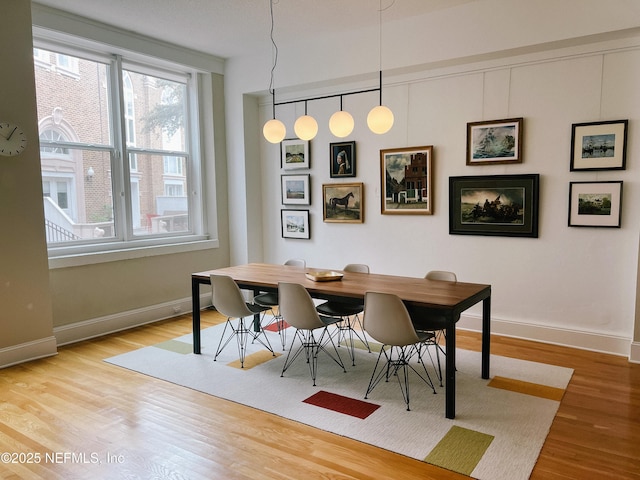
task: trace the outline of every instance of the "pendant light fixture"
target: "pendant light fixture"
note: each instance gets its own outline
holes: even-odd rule
[[[294,125],[294,130],[299,139],[305,140],[309,140],[313,139],[316,135],[318,131],[318,124],[316,120],[311,116],[307,115],[307,101],[305,101],[305,114],[297,119]]]
[[[274,25],[273,0],[270,0],[271,28],[271,41],[273,45],[274,59],[271,71],[271,82],[269,88],[273,101],[273,118],[265,123],[263,130],[264,137],[271,143],[279,143],[286,137],[286,127],[281,121],[276,119],[276,106],[301,102],[305,102],[305,113],[295,121],[294,130],[299,139],[306,140],[312,140],[318,133],[318,124],[314,117],[307,114],[307,105],[308,101],[340,97],[340,110],[334,113],[329,120],[329,128],[332,134],[340,139],[352,134],[355,124],[353,116],[343,109],[343,96],[374,92],[379,92],[379,104],[370,111],[367,117],[367,125],[372,132],[378,134],[384,134],[392,128],[394,121],[394,116],[391,110],[382,103],[382,70],[379,71],[379,86],[376,88],[296,100],[279,102],[275,102],[275,90],[273,86],[273,79],[278,57],[278,49],[273,36]],[[380,41],[380,69],[382,62],[382,27],[381,23],[382,7],[382,0],[380,0],[379,19]]]
[[[341,94],[340,99],[340,110],[334,113],[329,120],[329,128],[332,134],[339,138],[343,138],[351,134],[354,128],[354,120],[351,114],[343,110],[343,99]]]
[[[367,123],[370,130],[377,134],[383,134],[389,131],[393,125],[394,121],[394,116],[391,110],[382,104],[382,10],[382,0],[380,0],[379,5],[379,64],[380,68],[379,73],[379,83],[380,87],[379,98],[379,105],[373,108],[369,113],[367,117]]]
[[[273,63],[270,76],[270,80],[269,91],[272,95],[272,110],[273,118],[265,123],[263,127],[263,134],[266,140],[272,143],[279,143],[286,137],[286,127],[281,121],[276,119],[275,109],[276,105],[275,98],[275,89],[273,85],[274,81],[274,72],[277,64],[278,54],[278,49],[273,36],[274,26],[273,4],[273,0],[270,0],[270,17],[271,21],[270,36],[273,49]]]

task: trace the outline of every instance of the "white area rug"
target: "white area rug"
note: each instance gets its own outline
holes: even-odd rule
[[[249,368],[240,369],[227,365],[239,358],[235,341],[230,343],[214,363],[213,357],[224,325],[202,330],[202,355],[192,354],[192,338],[190,334],[159,345],[144,348],[107,359],[110,363],[170,382],[242,404],[421,460],[425,460],[454,425],[458,431],[483,434],[494,437],[473,464],[472,471],[457,470],[456,465],[441,465],[481,479],[494,480],[516,480],[529,478],[560,402],[488,386],[489,381],[480,378],[480,353],[457,349],[456,418],[450,421],[444,417],[444,389],[436,383],[436,395],[413,374],[411,381],[411,411],[407,411],[397,381],[381,382],[364,401],[364,396],[378,354],[356,350],[356,367],[352,366],[345,347],[339,348],[347,373],[322,353],[319,358],[318,386],[313,386],[304,356],[299,357],[281,379],[280,373],[286,356],[277,333],[267,332],[275,352],[281,355]],[[562,389],[568,386],[572,373],[570,369],[491,355],[491,375]],[[381,406],[365,419],[302,402],[320,390]],[[468,448],[463,441],[459,446],[461,452],[454,452],[453,458],[462,458]],[[259,343],[249,345],[249,354],[265,350]],[[288,331],[288,343],[294,336],[291,327]],[[435,381],[435,371],[430,370]]]

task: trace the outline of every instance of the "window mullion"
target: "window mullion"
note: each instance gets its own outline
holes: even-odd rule
[[[114,207],[116,211],[115,220],[117,227],[118,237],[124,240],[129,240],[133,237],[132,233],[130,183],[130,173],[126,143],[126,139],[124,119],[124,107],[122,77],[122,58],[116,54],[112,63],[111,92],[113,115],[113,142],[115,150],[112,160],[114,191]]]

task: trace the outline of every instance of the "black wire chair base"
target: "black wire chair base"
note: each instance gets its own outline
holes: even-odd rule
[[[419,352],[419,348],[414,345],[402,346],[390,346],[388,354],[384,344],[377,359],[364,399],[368,399],[368,396],[383,378],[387,383],[392,376],[397,378],[408,412],[410,409],[409,370],[411,370],[431,388],[435,395],[436,391],[430,376]],[[409,363],[412,357],[417,354],[418,356],[418,363],[422,365],[425,375],[422,374]],[[383,354],[385,358],[384,364],[380,364]]]
[[[285,361],[281,375],[282,378],[285,372],[298,357],[303,352],[304,352],[314,386],[316,386],[317,366],[317,359],[320,351],[324,352],[337,364],[342,368],[346,374],[346,369],[341,359],[332,337],[325,326],[320,336],[317,340],[313,330],[303,330],[297,329],[295,335]],[[335,353],[335,356],[326,348],[329,342]],[[294,347],[296,343],[296,339],[300,339],[300,344],[294,352]]]
[[[357,314],[353,316],[345,316],[340,323],[336,324],[337,345],[340,346],[342,342],[347,347],[350,359],[352,360],[352,366],[355,366],[355,341],[356,337],[366,348],[369,353],[371,353],[371,349],[363,329],[359,316]],[[360,331],[356,330],[354,326],[357,322],[360,326]]]
[[[234,337],[236,338],[241,368],[244,368],[244,361],[246,357],[246,346],[249,338],[251,338],[252,342],[257,341],[272,353],[275,358],[275,354],[265,333],[262,328],[257,333],[246,326],[244,322],[245,318],[239,318],[236,326],[233,325],[232,318],[228,318],[225,324],[214,359],[215,362],[218,356]],[[231,329],[229,335],[224,339],[227,332],[227,328]],[[251,325],[253,325],[253,317],[251,317]],[[264,341],[259,337],[264,336]]]

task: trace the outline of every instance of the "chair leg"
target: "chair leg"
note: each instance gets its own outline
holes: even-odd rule
[[[347,347],[352,361],[352,366],[355,366],[355,344],[354,337],[360,340],[361,343],[365,345],[369,353],[371,353],[371,349],[363,329],[362,326],[362,322],[357,314],[352,317],[343,317],[343,320],[337,326],[337,344],[339,347],[342,340]],[[362,336],[358,332],[354,327],[355,322],[358,322]]]
[[[247,328],[244,322],[244,318],[238,318],[238,323],[236,327],[232,324],[231,318],[228,318],[221,336],[218,347],[214,356],[214,361],[216,361],[218,356],[234,337],[236,338],[239,358],[241,364],[241,368],[244,368],[244,361],[246,357],[246,347],[249,336],[252,336],[252,342],[257,340],[275,356],[275,354],[265,333],[261,328],[259,332],[254,332],[249,328]],[[225,334],[227,330],[228,326],[231,331],[225,342]],[[264,342],[259,336],[264,334]]]
[[[277,309],[277,306],[270,309],[272,310],[268,310],[271,314],[273,318],[265,325],[264,324],[263,329],[275,324],[278,330],[282,346],[283,351],[286,350],[286,331],[285,324],[284,320]],[[266,318],[267,312],[263,313],[263,320]]]
[[[371,392],[383,378],[388,381],[391,376],[396,376],[408,411],[410,411],[409,376],[409,369],[413,370],[425,383],[430,386],[435,395],[436,391],[430,376],[424,363],[420,355],[418,346],[390,346],[388,355],[384,345],[383,345],[377,360],[364,398],[367,399]],[[418,361],[423,367],[425,372],[426,378],[411,365],[410,361],[412,356],[417,353],[418,355]],[[378,369],[383,354],[385,357],[385,365]]]
[[[282,378],[285,372],[302,352],[304,351],[314,386],[316,386],[317,368],[317,361],[318,353],[322,350],[346,372],[346,370],[339,355],[334,342],[326,327],[324,327],[322,333],[318,339],[315,338],[314,331],[297,329],[289,351],[286,358],[281,375]],[[325,346],[330,341],[336,354],[335,357]],[[294,346],[296,342],[296,338],[300,340],[300,346],[294,351]]]

